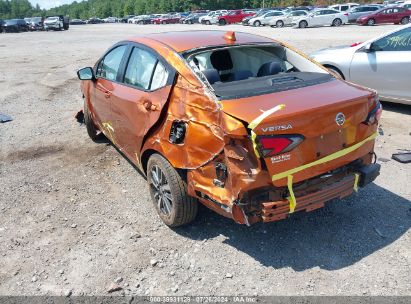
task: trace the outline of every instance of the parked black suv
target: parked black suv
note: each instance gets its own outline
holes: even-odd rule
[[[4,25],[3,26],[3,32],[8,33],[15,32],[13,33],[24,32],[22,31],[27,32],[28,30],[28,26],[25,20],[23,19],[9,19],[11,20],[6,20]]]

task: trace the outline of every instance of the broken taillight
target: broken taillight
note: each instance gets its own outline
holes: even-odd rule
[[[264,157],[269,157],[291,151],[293,149],[304,140],[304,136],[300,135],[276,135],[272,136],[258,136],[257,138],[258,146],[260,154]]]
[[[370,111],[365,121],[364,122],[365,124],[370,125],[377,123],[380,119],[382,114],[382,110],[383,110],[382,106],[377,97],[376,98],[376,104],[374,108]]]

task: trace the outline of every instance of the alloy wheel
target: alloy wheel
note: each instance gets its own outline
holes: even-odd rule
[[[171,214],[173,206],[173,200],[170,186],[166,177],[164,173],[158,165],[154,165],[151,170],[150,175],[151,173],[150,184],[150,190],[152,191],[154,199],[157,205],[159,211],[168,216]]]

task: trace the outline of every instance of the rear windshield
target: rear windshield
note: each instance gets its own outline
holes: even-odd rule
[[[7,20],[4,22],[8,25],[15,25],[19,22],[18,21],[17,19],[12,19],[14,20]]]
[[[187,53],[185,56],[190,66],[203,82],[211,87],[219,99],[229,99],[253,96],[289,90],[314,85],[332,80],[334,78],[327,71],[295,52],[279,44],[271,44],[269,45],[245,45],[215,48],[196,52]]]

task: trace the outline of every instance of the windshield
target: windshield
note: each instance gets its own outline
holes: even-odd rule
[[[46,19],[48,20],[46,21],[56,21],[60,19],[57,17],[50,17]]]
[[[215,48],[196,52],[186,55],[186,59],[193,70],[206,84],[211,86],[217,96],[223,99],[237,98],[240,96],[250,96],[263,94],[276,91],[282,91],[305,86],[312,85],[318,82],[331,80],[332,76],[328,72],[317,65],[291,50],[279,44],[266,44],[264,45],[245,45],[220,48]]]

